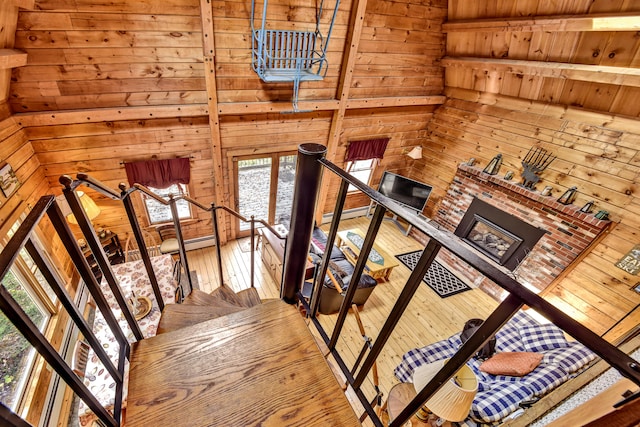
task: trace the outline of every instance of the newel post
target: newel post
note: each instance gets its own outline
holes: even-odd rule
[[[295,183],[291,215],[290,228],[286,244],[283,276],[280,297],[288,303],[294,303],[298,300],[296,295],[304,279],[308,254],[314,222],[315,208],[322,175],[322,166],[318,160],[324,158],[327,150],[325,146],[313,143],[307,143],[299,145],[297,159]]]

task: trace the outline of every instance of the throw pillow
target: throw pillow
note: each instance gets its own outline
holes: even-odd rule
[[[568,343],[562,330],[553,324],[545,324],[543,325],[536,325],[522,326],[519,330],[523,345],[526,351],[533,352],[542,352],[553,349],[567,347]]]
[[[497,353],[482,363],[479,368],[482,371],[494,375],[523,376],[534,370],[540,363],[544,354],[532,352],[504,352]]]

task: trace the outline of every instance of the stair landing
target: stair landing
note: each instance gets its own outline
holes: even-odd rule
[[[303,319],[295,308],[281,301],[276,300],[236,313],[140,341],[132,345],[127,404],[127,426],[256,426],[360,426],[359,422],[343,392],[316,344]]]

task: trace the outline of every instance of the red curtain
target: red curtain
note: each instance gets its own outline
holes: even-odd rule
[[[372,158],[382,159],[390,138],[380,138],[376,139],[357,141],[351,141],[348,146],[345,161],[352,161],[374,159]]]
[[[189,184],[190,180],[190,167],[189,158],[178,158],[174,159],[145,161],[125,163],[125,168],[129,184],[131,186],[136,183],[159,189],[166,188],[174,184]]]

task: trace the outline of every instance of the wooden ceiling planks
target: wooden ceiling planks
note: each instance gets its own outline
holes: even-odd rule
[[[447,85],[548,102],[579,106],[595,110],[636,116],[640,114],[640,107],[632,108],[619,98],[629,98],[619,87],[638,87],[640,40],[636,34],[640,26],[640,6],[623,1],[609,2],[566,1],[556,2],[538,2],[528,1],[510,2],[486,1],[482,6],[465,4],[461,1],[452,1],[449,10],[449,21],[442,26],[447,35],[446,81]]]

